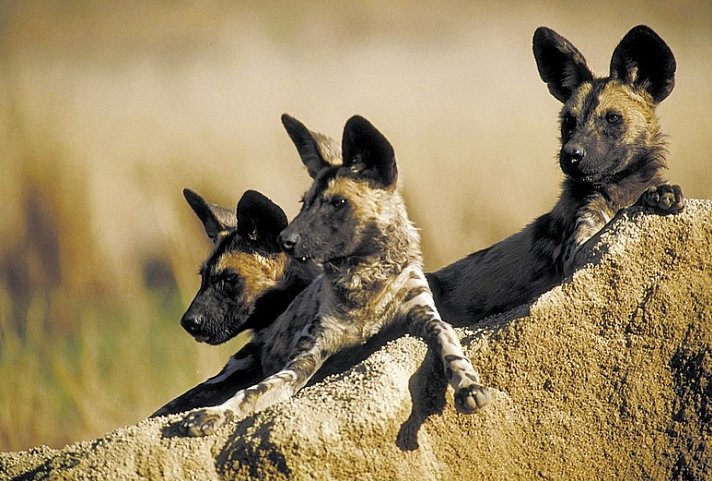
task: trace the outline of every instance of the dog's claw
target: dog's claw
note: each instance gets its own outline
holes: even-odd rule
[[[661,185],[649,187],[640,197],[636,205],[643,207],[645,211],[660,215],[676,214],[683,210],[685,205],[685,198],[679,185],[663,184]]]
[[[233,413],[229,410],[201,409],[189,413],[180,423],[180,429],[183,434],[190,437],[196,437],[207,436],[215,433],[217,429],[233,420]]]
[[[471,384],[471,385],[458,389],[455,395],[455,406],[457,411],[464,414],[471,414],[488,405],[492,399],[491,395],[488,389],[478,384]]]

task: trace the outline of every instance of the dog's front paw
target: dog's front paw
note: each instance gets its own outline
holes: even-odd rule
[[[224,410],[212,408],[204,408],[189,413],[179,424],[181,433],[184,435],[192,437],[199,437],[213,434],[217,429],[231,421],[234,417],[233,412],[229,410]]]
[[[469,414],[473,413],[489,404],[492,399],[488,389],[478,384],[471,384],[467,386],[459,388],[455,394],[455,406],[457,411],[464,414]]]
[[[685,198],[679,185],[663,184],[662,185],[650,187],[641,195],[636,205],[643,207],[645,211],[659,215],[676,214],[683,210],[685,203]]]

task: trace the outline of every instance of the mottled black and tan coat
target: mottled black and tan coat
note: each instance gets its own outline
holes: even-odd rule
[[[254,334],[267,328],[289,305],[293,299],[322,272],[317,264],[296,261],[284,253],[278,243],[277,236],[288,224],[286,215],[281,208],[259,192],[247,191],[240,200],[235,211],[207,202],[199,195],[186,188],[183,195],[202,223],[208,236],[213,243],[213,250],[200,268],[201,286],[181,321],[182,325],[197,341],[220,345],[246,330],[252,337],[228,362],[219,373],[170,401],[155,412],[152,417],[188,411],[192,409],[220,404],[240,390],[250,386],[264,377],[257,354]],[[295,119],[285,115],[283,119],[284,125],[306,163],[315,156],[332,165],[341,165],[341,145],[329,137],[309,130]]]
[[[181,320],[182,327],[198,341],[213,344],[220,344],[245,331],[258,332],[270,326],[292,301],[321,271],[314,265],[293,260],[282,251],[276,237],[288,225],[283,210],[257,191],[246,191],[234,211],[207,202],[192,190],[184,189],[184,196],[203,224],[206,232],[213,243],[213,250],[200,268],[201,286]],[[153,416],[172,414],[223,402],[241,388],[247,387],[264,377],[255,359],[253,342],[248,340],[248,344],[232,357],[220,373],[174,399],[155,412]]]
[[[326,360],[345,350],[360,346],[390,328],[404,328],[424,338],[434,350],[455,393],[455,406],[460,412],[471,413],[490,402],[489,393],[479,384],[479,376],[463,353],[458,339],[452,328],[440,319],[423,272],[418,233],[408,218],[402,198],[397,187],[397,170],[393,148],[383,135],[364,119],[356,115],[346,123],[342,143],[343,165],[334,166],[320,157],[317,150],[308,148],[313,139],[308,133],[302,137],[296,129],[289,134],[299,136],[307,150],[318,155],[304,155],[305,149],[300,147],[301,157],[315,181],[304,196],[301,212],[279,236],[284,251],[295,259],[322,265],[324,273],[299,294],[282,315],[266,329],[257,333],[254,343],[265,378],[251,387],[241,390],[222,404],[190,412],[180,425],[186,435],[207,435],[233,416],[242,417],[290,397],[305,385]]]
[[[639,26],[628,32],[613,52],[609,77],[597,78],[591,73],[583,56],[571,43],[550,29],[541,27],[534,33],[533,48],[540,75],[554,97],[563,103],[560,118],[561,129],[559,162],[565,176],[560,197],[552,211],[540,217],[520,232],[488,248],[471,255],[428,275],[440,314],[454,324],[469,324],[488,315],[506,310],[529,301],[559,283],[573,271],[576,253],[622,209],[636,204],[644,209],[661,214],[674,213],[683,209],[684,201],[680,187],[664,184],[666,145],[655,111],[656,106],[669,95],[674,85],[675,62],[672,52],[662,39],[648,27]]]

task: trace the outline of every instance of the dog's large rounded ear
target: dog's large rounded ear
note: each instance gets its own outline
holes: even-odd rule
[[[648,92],[657,104],[665,99],[673,89],[675,81],[676,61],[670,48],[653,30],[643,24],[630,30],[624,37],[614,51],[611,62],[610,73],[611,78],[616,78],[624,82],[629,83]]]
[[[311,131],[301,122],[285,113],[281,116],[281,120],[288,134],[296,147],[301,158],[308,171],[310,177],[315,178],[320,171],[333,165],[324,155],[322,149],[332,149],[333,142],[327,137]],[[339,156],[339,152],[334,153],[328,152],[332,155]]]
[[[264,195],[254,190],[248,190],[243,195],[237,205],[236,215],[237,219],[237,231],[243,238],[251,241],[265,250],[272,252],[280,251],[277,239],[280,232],[287,227],[288,222],[287,217],[283,210]]]
[[[369,121],[357,115],[350,118],[345,125],[342,142],[342,147],[344,166],[351,168],[362,175],[373,179],[384,188],[391,189],[395,188],[398,174],[394,150],[392,146],[382,133],[375,128]]]
[[[538,27],[535,32],[533,38],[533,51],[540,77],[546,84],[551,94],[562,103],[567,101],[580,84],[593,79],[593,75],[589,68],[583,55],[566,39],[554,31],[546,27]]]
[[[231,230],[237,226],[237,220],[235,214],[230,210],[207,202],[198,194],[187,188],[183,190],[183,195],[197,216],[203,224],[207,234],[213,243],[217,243],[221,239]]]

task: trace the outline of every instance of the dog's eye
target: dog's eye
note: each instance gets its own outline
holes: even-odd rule
[[[575,130],[577,121],[575,117],[567,113],[562,119],[561,130],[563,135],[569,135]]]
[[[239,280],[238,275],[230,273],[223,276],[217,281],[215,285],[218,290],[223,291],[229,288],[234,288],[238,284]]]
[[[336,197],[331,198],[329,202],[329,203],[332,207],[336,209],[340,209],[346,206],[347,204],[347,199],[343,197],[339,196],[334,196]]]
[[[224,277],[224,281],[226,285],[226,287],[233,288],[237,288],[241,281],[240,277],[236,274],[232,273],[229,274],[228,274]]]
[[[608,112],[605,117],[606,121],[610,124],[615,124],[621,121],[621,117],[618,113],[614,112]]]

